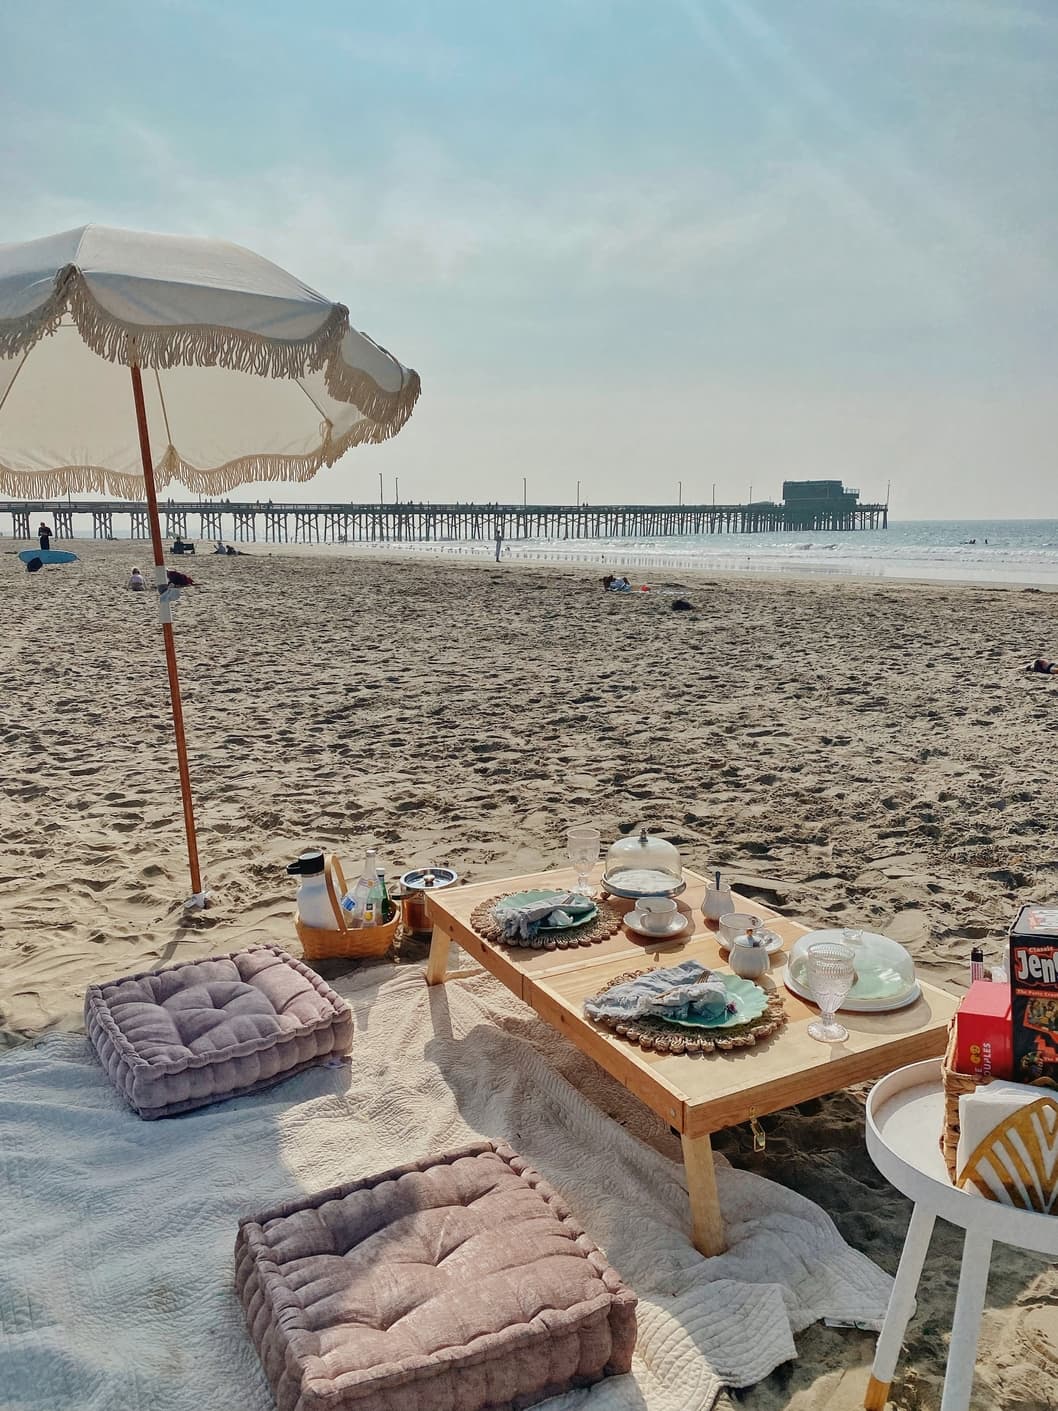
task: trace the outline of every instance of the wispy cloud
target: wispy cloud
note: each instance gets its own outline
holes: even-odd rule
[[[369,317],[391,297],[456,299],[465,308],[536,306],[542,289],[590,319],[598,305],[650,297],[728,323],[817,338],[826,331],[877,337],[894,330],[953,329],[968,323],[985,299],[1011,306],[1039,295],[1021,260],[1002,261],[1002,242],[950,241],[947,231],[903,225],[846,176],[834,160],[810,155],[762,166],[750,182],[703,163],[657,173],[599,172],[591,184],[534,186],[482,177],[429,138],[398,137],[373,166],[342,171],[326,153],[307,154],[303,163],[259,164],[243,172],[218,170],[151,126],[114,110],[100,115],[82,139],[118,152],[130,179],[125,191],[100,201],[89,191],[15,190],[15,239],[91,220],[216,236],[251,246]]]

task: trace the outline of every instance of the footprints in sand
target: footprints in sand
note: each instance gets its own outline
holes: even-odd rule
[[[592,819],[612,838],[646,824],[677,838],[689,866],[725,866],[802,915],[878,922],[906,916],[931,960],[963,954],[968,926],[1001,933],[1016,895],[1058,872],[1049,832],[1054,693],[1027,692],[1011,670],[1023,644],[1049,638],[1048,600],[872,586],[742,582],[702,587],[704,614],[688,624],[647,593],[615,605],[589,576],[524,566],[509,576],[458,564],[370,563],[275,557],[223,581],[223,612],[214,593],[177,625],[201,847],[216,904],[206,923],[184,924],[179,903],[186,889],[179,800],[162,662],[155,633],[114,635],[114,547],[87,558],[76,654],[92,671],[67,669],[68,651],[26,717],[24,700],[0,697],[0,738],[12,763],[0,785],[0,893],[7,911],[0,941],[0,1005],[20,980],[4,971],[14,946],[49,929],[72,967],[60,1011],[104,954],[111,970],[139,968],[158,954],[230,948],[253,933],[288,939],[292,895],[282,867],[298,848],[314,842],[338,848],[354,868],[367,841],[381,842],[391,874],[417,863],[449,861],[464,875],[491,877],[561,861],[567,822]],[[71,630],[57,601],[34,629],[59,644]],[[306,650],[306,633],[328,634],[331,617],[339,626],[332,660]],[[665,662],[665,673],[630,684],[630,668],[647,654]],[[239,660],[239,675],[217,678],[215,662]],[[980,642],[1006,644],[1000,659],[976,649]],[[379,624],[397,651],[377,652]],[[126,700],[135,681],[135,710],[103,705]]]

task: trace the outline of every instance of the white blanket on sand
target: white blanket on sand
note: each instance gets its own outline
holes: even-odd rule
[[[731,1249],[709,1261],[693,1250],[678,1144],[654,1117],[486,975],[427,990],[420,970],[376,966],[336,983],[355,1007],[357,1027],[352,1065],[311,1070],[265,1093],[168,1120],[142,1122],[119,1101],[82,1037],[52,1036],[0,1058],[0,1403],[9,1411],[267,1411],[273,1404],[232,1291],[232,1251],[238,1218],[286,1199],[484,1136],[505,1138],[554,1184],[639,1297],[639,1336],[633,1374],[547,1403],[554,1411],[709,1411],[724,1385],[748,1386],[796,1354],[792,1335],[821,1317],[870,1322],[883,1316],[891,1282],[874,1264],[848,1247],[820,1208],[781,1186],[723,1165],[717,1175]]]

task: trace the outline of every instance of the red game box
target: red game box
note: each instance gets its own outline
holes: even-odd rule
[[[960,1005],[955,1018],[955,1070],[980,1080],[990,1078],[1011,1079],[1013,1068],[1011,985],[984,980],[974,981]]]

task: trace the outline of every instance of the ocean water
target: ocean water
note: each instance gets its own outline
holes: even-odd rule
[[[973,521],[894,521],[886,531],[838,532],[795,531],[747,535],[725,534],[646,539],[579,540],[565,539],[510,540],[504,545],[503,560],[583,565],[641,577],[663,570],[732,571],[752,573],[981,583],[1058,589],[1058,520],[982,520]],[[251,553],[319,553],[336,556],[376,552],[409,552],[492,560],[495,551],[493,542],[310,544],[268,544],[260,540],[238,545]],[[74,519],[77,536],[91,537],[90,520]],[[193,512],[187,525],[193,538],[197,523]]]
[[[511,541],[504,549],[504,559],[599,565],[614,572],[656,569],[720,570],[753,573],[961,582],[1058,588],[1058,520],[996,520],[988,521],[898,521],[884,531],[840,532],[797,531],[743,535],[711,535],[648,539]],[[405,546],[418,552],[429,546],[442,553],[494,557],[494,544]]]

